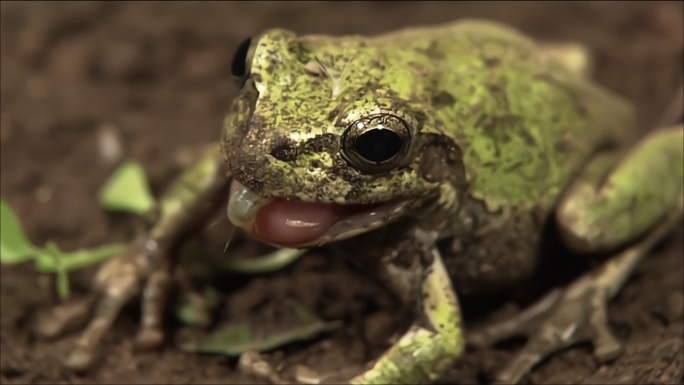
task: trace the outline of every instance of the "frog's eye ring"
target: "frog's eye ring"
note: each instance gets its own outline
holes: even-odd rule
[[[342,137],[342,154],[352,166],[364,172],[374,173],[386,171],[397,167],[402,164],[409,151],[413,131],[409,123],[397,116],[389,114],[376,114],[361,118],[348,126]]]
[[[251,68],[251,57],[253,53],[253,46],[252,41],[254,40],[250,37],[242,42],[235,51],[231,64],[231,74],[240,81],[240,86],[243,86],[249,76]]]

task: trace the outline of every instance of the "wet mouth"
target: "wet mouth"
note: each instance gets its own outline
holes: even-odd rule
[[[230,198],[227,211],[230,221],[263,242],[276,246],[292,248],[301,248],[321,245],[351,237],[380,227],[401,215],[409,202],[403,201],[395,201],[372,204],[354,204],[314,203],[295,201],[266,199],[258,196],[238,182],[233,180],[230,190]]]

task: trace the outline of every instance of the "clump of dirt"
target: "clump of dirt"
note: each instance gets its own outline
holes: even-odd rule
[[[284,27],[303,33],[378,33],[412,25],[433,24],[469,17],[488,18],[507,22],[545,41],[571,40],[585,43],[596,55],[596,75],[599,81],[636,101],[645,128],[661,113],[681,82],[682,55],[681,2],[648,2],[439,2],[196,2],[190,3],[132,2],[2,2],[0,18],[2,75],[0,79],[1,110],[0,123],[1,194],[19,214],[32,241],[40,244],[51,239],[67,250],[132,239],[139,227],[135,219],[107,214],[97,205],[97,191],[117,164],[98,147],[105,131],[120,139],[125,156],[141,161],[149,176],[154,192],[159,194],[186,163],[185,148],[215,141],[229,102],[236,92],[229,71],[233,51],[243,39],[269,27]],[[226,357],[188,354],[169,347],[153,353],[135,352],[131,346],[137,322],[135,310],[124,314],[100,345],[105,357],[95,370],[81,377],[62,370],[58,361],[69,351],[72,337],[50,342],[35,340],[28,331],[32,312],[54,303],[50,278],[35,273],[29,266],[1,267],[0,374],[3,383],[257,383],[261,381],[237,372],[235,360]],[[597,366],[589,349],[580,347],[558,354],[535,370],[530,379],[535,383],[682,383],[684,312],[682,231],[646,261],[609,309],[615,332],[626,344],[626,353],[611,365]],[[345,326],[316,341],[288,346],[267,356],[275,366],[309,365],[323,371],[362,365],[383,350],[403,319],[398,319],[396,305],[385,291],[344,264],[329,257],[309,256],[284,271],[250,280],[228,297],[232,313],[248,313],[256,302],[286,294],[296,297],[326,319],[343,319]],[[469,352],[448,377],[458,383],[486,383],[514,355],[518,345]],[[74,274],[75,291],[82,293],[93,268]]]

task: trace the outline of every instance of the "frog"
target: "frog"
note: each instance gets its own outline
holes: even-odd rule
[[[649,251],[681,223],[684,204],[684,126],[672,125],[640,137],[633,103],[591,79],[586,61],[544,45],[510,26],[490,20],[463,19],[441,25],[409,28],[373,36],[300,35],[285,29],[270,29],[241,43],[230,67],[240,91],[230,106],[218,141],[161,199],[159,215],[144,239],[135,242],[126,253],[105,263],[98,272],[88,308],[65,304],[59,310],[71,320],[51,329],[54,336],[77,320],[89,321],[65,363],[74,369],[91,367],[99,339],[111,326],[123,306],[138,295],[142,296],[141,325],[135,342],[142,348],[156,348],[164,341],[164,314],[175,279],[175,249],[227,201],[227,216],[234,225],[261,242],[278,247],[295,249],[322,247],[354,260],[416,314],[411,326],[363,372],[343,381],[356,384],[437,382],[463,356],[467,345],[488,345],[515,334],[528,336],[527,345],[496,375],[499,383],[518,383],[544,358],[575,343],[592,343],[595,357],[605,363],[621,354],[622,344],[609,328],[607,306]],[[469,334],[462,319],[460,297],[502,294],[528,283],[540,262],[539,250],[545,227],[550,223],[568,249],[583,257],[608,255],[569,284],[551,293],[512,319]],[[532,319],[540,320],[540,327],[529,328]]]

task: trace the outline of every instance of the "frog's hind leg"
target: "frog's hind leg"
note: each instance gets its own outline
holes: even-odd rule
[[[684,126],[654,132],[644,139],[621,161],[613,155],[605,155],[596,158],[565,194],[558,207],[557,215],[561,236],[573,251],[586,253],[609,252],[619,247],[623,250],[597,269],[580,278],[563,291],[563,295],[526,313],[528,319],[549,315],[542,322],[542,327],[531,330],[530,324],[514,321],[507,329],[489,333],[502,335],[528,334],[530,338],[524,349],[497,377],[501,383],[516,383],[539,362],[556,351],[580,342],[593,342],[595,356],[601,361],[611,360],[621,353],[621,344],[610,332],[607,321],[607,304],[617,293],[638,264],[655,244],[666,236],[675,226],[680,225],[684,208]]]

